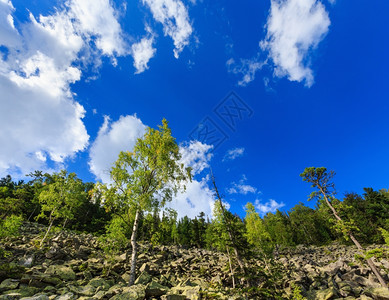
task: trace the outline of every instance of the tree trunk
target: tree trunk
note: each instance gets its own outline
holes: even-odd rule
[[[55,219],[54,217],[52,220],[50,215],[50,223],[45,235],[41,241],[40,246],[41,248],[43,244],[47,237],[49,232],[50,232],[52,226]]]
[[[389,288],[388,287],[371,258],[370,258],[366,260],[369,266],[373,272],[376,276],[382,287],[387,288]],[[342,221],[342,220],[339,216],[334,208],[331,204],[328,198],[323,189],[319,187],[320,190],[323,195],[325,200],[327,204],[330,208],[332,210],[333,214],[338,221]],[[364,249],[350,231],[348,234],[350,238],[357,247],[362,253],[362,255],[365,251]]]
[[[34,208],[33,212],[31,213],[28,219],[29,222],[31,218],[32,217],[38,207],[38,206],[37,204]]]
[[[67,223],[68,219],[69,218],[65,218],[64,225],[63,223],[63,228],[64,230]]]
[[[137,209],[134,222],[133,227],[131,238],[132,253],[131,258],[131,262],[130,277],[129,286],[131,286],[134,284],[135,280],[137,252],[137,244],[136,240],[138,227],[140,218],[140,211],[141,210]]]
[[[231,243],[240,268],[243,274],[245,274],[245,270],[243,262],[239,254],[239,252],[236,246],[235,239],[231,230],[231,226],[228,220],[225,216],[226,216],[223,203],[222,202],[221,197],[218,191],[215,180],[212,173],[211,174],[212,180],[214,187],[216,195],[220,203],[221,208],[224,221],[226,224],[226,226],[229,237]]]
[[[229,246],[226,246],[227,252],[229,263],[230,271],[232,279],[233,288],[235,288],[235,279],[232,265],[230,253],[228,247]]]

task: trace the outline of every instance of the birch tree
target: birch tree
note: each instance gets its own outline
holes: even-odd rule
[[[157,129],[148,128],[145,134],[142,138],[138,139],[133,151],[122,151],[110,172],[112,183],[104,192],[105,204],[108,209],[121,218],[128,226],[132,225],[131,242],[132,253],[131,254],[131,265],[129,285],[133,285],[135,280],[135,275],[137,255],[137,233],[141,217],[147,212],[151,212],[156,208],[162,207],[171,199],[190,177],[190,169],[179,163],[180,157],[179,148],[175,140],[171,135],[171,131],[166,120],[164,119],[161,126]]]
[[[86,193],[84,185],[81,179],[77,178],[76,173],[68,173],[63,169],[60,173],[47,174],[45,175],[47,179],[45,183],[46,186],[39,195],[38,199],[41,206],[41,212],[37,217],[37,219],[42,218],[48,219],[49,225],[47,230],[40,244],[42,246],[52,228],[55,221],[60,220],[64,221],[63,226],[64,227],[67,221],[73,219],[76,209],[82,204],[85,197],[86,197]]]

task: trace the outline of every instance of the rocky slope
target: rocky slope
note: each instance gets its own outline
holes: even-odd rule
[[[125,254],[107,259],[99,248],[97,240],[93,236],[84,234],[78,235],[68,232],[58,232],[43,249],[39,249],[39,235],[45,230],[44,226],[32,223],[25,223],[22,228],[22,235],[17,238],[7,238],[1,242],[7,257],[0,259],[0,299],[32,299],[39,300],[54,299],[58,300],[79,299],[175,299],[298,299],[330,299],[389,299],[389,292],[381,288],[371,272],[354,258],[356,248],[339,245],[332,245],[324,247],[300,247],[280,253],[275,261],[265,263],[255,259],[247,263],[250,273],[242,281],[243,286],[249,281],[254,288],[231,289],[231,278],[228,268],[228,258],[223,254],[201,249],[184,249],[173,246],[154,247],[150,245],[141,245],[138,261],[137,279],[134,286],[128,288],[129,268]],[[384,277],[388,282],[389,261],[382,260],[378,265]]]

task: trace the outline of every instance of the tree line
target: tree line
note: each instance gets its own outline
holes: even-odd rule
[[[73,174],[62,171],[58,173],[49,174],[33,173],[30,181],[13,181],[10,175],[0,179],[0,221],[3,222],[11,216],[22,216],[23,220],[34,221],[48,225],[50,224],[51,207],[56,204],[51,201],[57,201],[59,210],[53,212],[51,221],[54,225],[76,231],[93,233],[97,235],[105,234],[115,219],[114,213],[107,211],[101,200],[93,196],[94,183],[88,182],[84,183]],[[334,220],[329,217],[329,210],[323,202],[319,201],[315,208],[311,208],[300,202],[288,211],[278,211],[260,217],[255,210],[254,204],[250,203],[246,204],[246,217],[242,218],[235,214],[230,217],[243,225],[244,231],[253,230],[248,228],[248,217],[254,218],[263,232],[263,235],[269,243],[275,247],[282,247],[295,246],[300,244],[311,245],[321,245],[336,241],[346,242],[343,237],[335,227]],[[186,216],[177,220],[177,212],[172,209],[164,209],[156,208],[142,217],[140,225],[140,240],[149,241],[156,244],[174,244],[188,247],[213,248],[210,232],[214,220],[202,213],[192,219]],[[349,193],[345,195],[342,201],[334,199],[334,205],[339,207],[339,213],[344,219],[352,221],[358,229],[355,234],[363,244],[384,243],[383,238],[379,228],[389,230],[389,191],[385,189],[376,191],[371,188],[365,188],[363,194]],[[55,199],[49,200],[50,194],[61,185],[65,188],[69,188],[69,183],[65,184],[68,181],[78,182],[78,186],[74,191],[74,199]]]

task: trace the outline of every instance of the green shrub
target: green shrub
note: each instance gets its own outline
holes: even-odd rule
[[[293,292],[293,298],[291,299],[296,300],[306,300],[306,298],[302,295],[302,291],[301,287],[295,284],[292,284]]]
[[[4,221],[0,223],[0,238],[10,236],[17,236],[19,233],[19,228],[21,227],[23,220],[24,219],[20,216],[12,215],[8,217],[4,220]]]

